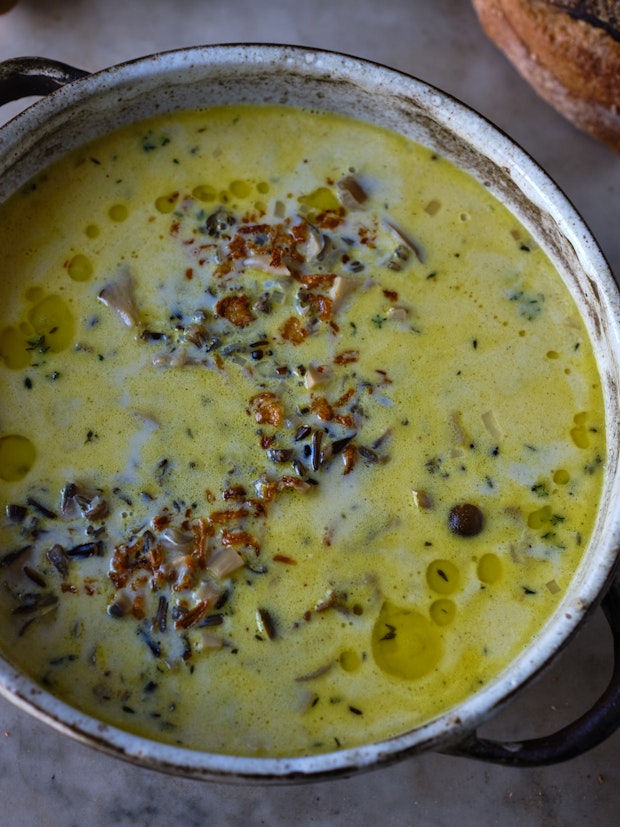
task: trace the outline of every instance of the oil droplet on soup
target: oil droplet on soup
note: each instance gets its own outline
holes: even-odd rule
[[[89,258],[83,254],[77,254],[68,261],[67,270],[70,278],[75,281],[88,281],[91,277],[93,273],[93,265]]]
[[[502,575],[502,566],[501,561],[498,556],[493,553],[487,553],[481,557],[478,563],[477,570],[477,576],[483,583],[492,584],[500,580]]]
[[[436,629],[426,617],[414,610],[385,603],[380,612],[373,631],[372,642],[373,656],[378,666],[386,672],[397,677],[409,680],[420,678],[432,671],[440,661],[442,650],[440,637]]]
[[[72,313],[63,300],[57,295],[49,295],[37,302],[28,313],[28,320],[36,336],[45,338],[45,347],[54,352],[65,350],[72,342],[75,334],[75,321]]]
[[[23,479],[29,472],[34,464],[36,457],[35,447],[29,439],[17,434],[0,435],[0,479],[9,482],[15,482]]]
[[[606,463],[604,406],[597,367],[586,328],[568,291],[538,242],[484,187],[435,152],[366,122],[283,107],[236,106],[167,115],[132,125],[72,152],[0,206],[3,277],[0,281],[0,500],[0,649],[9,660],[61,699],[105,722],[161,741],[214,752],[277,756],[325,752],[389,738],[446,713],[502,673],[558,608],[592,534]]]
[[[6,367],[16,370],[23,368],[29,365],[31,361],[28,338],[18,329],[12,326],[9,326],[0,331],[0,355]]]
[[[426,577],[428,584],[432,590],[440,594],[449,595],[456,591],[459,587],[461,579],[459,569],[453,562],[443,559],[438,559],[431,562],[427,570]]]
[[[432,620],[439,626],[446,626],[453,622],[456,616],[457,609],[455,604],[452,600],[446,599],[438,599],[431,604],[430,609],[430,615]]]

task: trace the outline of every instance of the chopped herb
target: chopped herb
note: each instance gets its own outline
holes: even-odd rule
[[[596,471],[602,464],[602,458],[598,454],[592,461],[584,466],[584,472],[589,475],[593,475]]]
[[[32,351],[36,351],[40,353],[45,353],[49,350],[49,346],[46,343],[46,339],[44,334],[38,338],[33,340],[28,341],[28,346],[25,350]]]
[[[75,654],[68,654],[66,655],[57,657],[50,659],[49,664],[52,666],[56,666],[63,665],[67,663],[76,661],[79,657]]]
[[[382,641],[391,640],[396,637],[396,627],[390,624],[386,623],[385,625],[388,630],[381,638]]]
[[[519,315],[531,322],[538,317],[542,311],[542,307],[546,298],[543,293],[531,294],[527,294],[523,291],[517,291],[510,294],[508,298],[517,304]]]

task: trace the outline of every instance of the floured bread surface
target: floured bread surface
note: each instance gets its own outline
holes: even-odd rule
[[[0,531],[0,635],[3,654],[54,694],[105,722],[167,742],[209,751],[249,755],[297,755],[344,748],[397,735],[446,711],[497,676],[536,635],[558,604],[587,545],[597,510],[605,459],[605,426],[600,382],[587,333],[568,291],[542,251],[514,217],[479,184],[430,150],[366,123],[287,108],[238,106],[166,116],[130,127],[76,151],[26,185],[1,208],[0,482],[3,516]]]
[[[620,2],[615,0],[471,0],[484,30],[536,92],[577,127],[620,152]]]

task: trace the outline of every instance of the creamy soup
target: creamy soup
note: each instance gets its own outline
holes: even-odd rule
[[[298,755],[350,747],[401,733],[448,710],[497,676],[534,637],[557,606],[590,538],[602,484],[606,449],[602,392],[591,345],[574,301],[542,250],[523,227],[483,186],[428,149],[367,123],[282,107],[235,106],[166,116],[128,127],[72,153],[33,179],[1,207],[0,430],[0,640],[4,655],[54,694],[98,719],[158,740],[203,750],[248,755]]]

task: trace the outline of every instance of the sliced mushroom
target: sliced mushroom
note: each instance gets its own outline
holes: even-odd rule
[[[134,288],[134,281],[128,267],[124,266],[119,271],[114,281],[108,283],[99,293],[98,298],[102,303],[114,311],[126,327],[136,327],[139,322],[139,315],[136,302]]]
[[[349,175],[339,181],[337,185],[340,191],[340,198],[344,206],[348,209],[352,210],[360,208],[368,198],[367,194],[357,178],[352,175]]]
[[[108,504],[101,490],[91,489],[81,484],[74,482],[70,482],[64,488],[61,495],[61,512],[64,518],[72,518],[80,516],[90,520],[100,520],[108,514]]]
[[[423,255],[420,248],[413,239],[394,223],[390,220],[384,220],[384,225],[398,242],[414,253],[419,262],[423,262]]]

